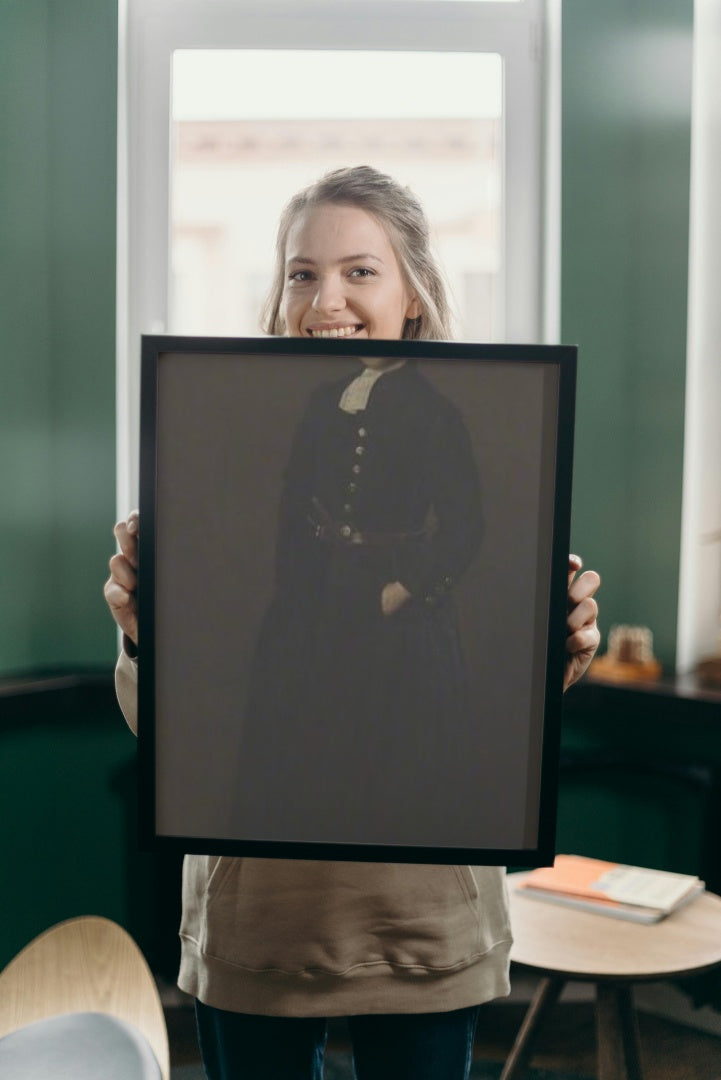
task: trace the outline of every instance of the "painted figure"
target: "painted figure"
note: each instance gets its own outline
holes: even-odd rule
[[[308,790],[324,793],[318,826],[334,829],[338,842],[363,841],[348,832],[358,825],[348,793],[374,791],[383,802],[396,839],[409,844],[425,833],[418,814],[427,806],[430,828],[438,805],[447,802],[460,761],[479,737],[480,718],[471,711],[455,601],[456,585],[480,547],[482,532],[480,483],[469,437],[458,409],[432,386],[411,361],[368,359],[361,375],[328,382],[315,392],[295,435],[286,472],[278,523],[275,594],[263,623],[256,652],[241,756],[251,770],[260,769],[271,781],[274,798],[266,822],[287,837],[296,806],[308,804]]]

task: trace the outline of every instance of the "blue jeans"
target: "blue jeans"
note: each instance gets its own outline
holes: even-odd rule
[[[294,1018],[259,1016],[224,1011],[196,1002],[196,1013],[201,1053],[208,1080],[321,1080],[328,1021],[324,1018]],[[348,1018],[356,1080],[467,1080],[471,1066],[473,1042],[479,1006],[449,1012],[435,1013],[352,1016]]]

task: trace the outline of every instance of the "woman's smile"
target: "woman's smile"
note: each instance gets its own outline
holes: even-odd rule
[[[363,329],[363,324],[353,324],[349,325],[335,325],[327,326],[325,325],[311,326],[307,328],[307,333],[313,337],[329,338],[348,337],[356,335],[359,331]]]

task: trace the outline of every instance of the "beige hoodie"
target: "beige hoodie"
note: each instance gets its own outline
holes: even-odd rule
[[[508,969],[511,940],[504,870],[497,867],[486,867],[289,860],[186,855],[183,873],[182,955],[178,986],[207,1004],[226,1010],[278,1016],[320,1016],[447,1011],[481,1003],[509,993]],[[137,664],[122,652],[116,671],[117,696],[129,726],[137,730]]]

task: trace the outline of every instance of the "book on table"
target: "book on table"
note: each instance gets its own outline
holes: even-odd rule
[[[557,855],[553,866],[532,870],[517,887],[522,894],[531,898],[628,920],[649,923],[657,922],[687,903],[704,891],[705,885],[697,876],[657,870],[574,855]]]

